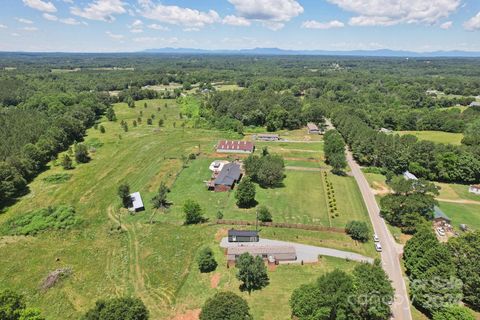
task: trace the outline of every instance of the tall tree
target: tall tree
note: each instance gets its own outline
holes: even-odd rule
[[[202,222],[206,219],[203,217],[202,208],[196,201],[188,199],[184,204],[183,209],[185,217],[185,222],[183,222],[187,225],[192,224],[197,224]]]
[[[119,298],[114,298],[106,300],[98,300],[93,308],[86,313],[81,319],[84,320],[116,320],[120,319],[125,320],[145,320],[149,319],[149,312],[141,299],[129,297],[123,297]]]
[[[255,195],[256,193],[254,184],[249,177],[244,177],[240,183],[238,184],[237,189],[235,193],[235,197],[237,200],[237,205],[241,208],[248,208],[254,206],[256,202],[255,199]]]
[[[238,271],[236,276],[238,280],[242,282],[241,287],[240,285],[241,290],[248,291],[249,295],[253,290],[259,290],[265,287],[269,284],[269,279],[266,267],[264,262],[262,258],[258,256],[254,257],[248,253],[244,253],[238,257],[236,263],[236,267]]]
[[[250,309],[247,303],[244,299],[237,295],[231,292],[219,292],[212,297],[207,300],[202,308],[199,318],[202,320],[248,320],[253,319],[250,313]]]
[[[130,195],[130,189],[129,185],[125,183],[126,184],[122,184],[118,187],[117,194],[120,198],[122,202],[123,207],[126,208],[127,208],[131,207],[132,203],[132,199]]]

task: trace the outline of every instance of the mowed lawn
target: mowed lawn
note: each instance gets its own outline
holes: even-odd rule
[[[339,213],[338,217],[330,217],[327,210],[326,191],[321,172],[286,170],[286,176],[282,186],[268,189],[256,185],[256,199],[259,205],[263,205],[269,208],[273,216],[274,221],[279,222],[310,224],[338,227],[344,227],[347,221],[354,220],[368,221],[367,213],[357,186],[353,178],[349,177],[340,177],[329,173],[329,177],[333,184],[335,191]],[[186,199],[192,199],[199,202],[209,219],[215,219],[218,211],[222,212],[225,219],[255,220],[256,214],[256,208],[246,209],[241,209],[236,206],[235,191],[222,193],[208,191],[204,183],[212,176],[208,168],[210,164],[216,158],[200,158],[191,162],[181,173],[172,187],[170,195],[173,204],[166,214],[159,217],[163,222],[172,219],[181,223],[183,216],[183,204]]]
[[[404,135],[408,134],[416,136],[420,140],[425,140],[440,143],[458,145],[460,145],[463,138],[463,133],[454,133],[438,131],[398,131],[397,134]]]
[[[466,224],[470,227],[476,230],[480,230],[480,204],[473,204],[453,203],[440,201],[439,206],[445,213],[448,217],[452,219],[452,224],[455,229],[459,231],[459,224]]]

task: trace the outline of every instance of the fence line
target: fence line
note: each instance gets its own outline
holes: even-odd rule
[[[258,225],[260,226],[282,228],[287,228],[307,230],[332,232],[339,233],[346,233],[345,229],[343,228],[329,227],[316,225],[296,224],[289,223],[267,222],[260,222],[259,220]],[[255,225],[255,221],[241,220],[233,220],[217,219],[215,224],[228,225],[233,225],[250,226]]]

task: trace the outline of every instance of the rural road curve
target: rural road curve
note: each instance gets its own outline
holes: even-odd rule
[[[313,263],[318,262],[318,256],[328,256],[360,262],[364,262],[373,263],[374,259],[350,252],[327,248],[308,245],[291,242],[273,240],[261,238],[259,242],[241,243],[229,243],[226,237],[221,240],[220,246],[223,248],[243,246],[293,246],[296,250],[297,260],[289,263],[301,263],[302,261],[306,263]]]
[[[406,320],[412,320],[411,314],[409,298],[404,280],[400,263],[400,256],[403,251],[402,246],[396,243],[380,214],[380,209],[376,201],[374,194],[370,188],[369,184],[359,166],[353,158],[351,152],[347,151],[347,160],[352,172],[353,176],[357,182],[364,200],[366,206],[375,232],[379,238],[383,249],[381,255],[383,268],[389,277],[395,290],[395,300],[392,306],[393,319]]]

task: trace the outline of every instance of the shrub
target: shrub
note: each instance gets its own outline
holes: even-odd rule
[[[347,223],[346,228],[346,233],[350,235],[352,239],[357,240],[362,242],[366,242],[368,240],[369,236],[369,230],[367,225],[365,222],[357,221],[351,221]]]
[[[36,210],[23,215],[14,217],[6,222],[5,229],[5,233],[13,235],[34,235],[47,230],[55,230],[68,229],[78,224],[80,220],[77,218],[74,207],[66,206],[62,206],[45,208]]]
[[[126,320],[147,320],[149,317],[149,313],[143,302],[139,298],[124,297],[120,298],[116,298],[105,300],[98,300],[93,308],[86,313],[81,319],[84,320],[115,320],[119,319]]]
[[[64,173],[60,173],[58,174],[54,174],[43,178],[43,181],[50,184],[58,184],[63,183],[67,181],[71,178],[72,175],[70,174]]]
[[[237,295],[231,292],[219,292],[212,297],[207,300],[202,308],[200,315],[200,320],[251,320],[252,318],[249,307],[247,303],[244,299]]]
[[[184,205],[183,209],[185,216],[185,223],[186,225],[193,224],[197,224],[202,222],[205,220],[203,216],[202,209],[198,203],[192,200],[187,200]]]
[[[213,251],[208,246],[200,251],[199,255],[197,259],[198,266],[201,273],[208,273],[214,271],[218,265],[214,258]]]
[[[269,210],[266,206],[261,206],[258,211],[258,219],[263,222],[272,222],[272,216]]]

